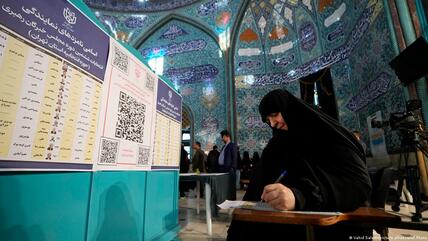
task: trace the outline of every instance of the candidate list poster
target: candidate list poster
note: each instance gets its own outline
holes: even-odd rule
[[[166,84],[163,80],[159,79],[156,105],[156,116],[154,157],[152,169],[172,169],[179,168],[181,145],[181,132],[182,110],[182,97],[172,88]]]
[[[5,0],[0,3],[0,132],[0,170],[88,170],[92,169],[96,133],[102,86],[102,77],[105,71],[108,48],[108,36],[103,32],[72,5],[65,1],[11,1]],[[89,41],[98,38],[97,42]]]
[[[96,170],[145,170],[150,169],[153,153],[152,155],[154,136],[155,102],[157,87],[157,76],[152,72],[139,60],[131,53],[113,39],[111,37],[110,44],[110,51],[103,88],[102,103],[98,133],[99,134],[96,154],[93,159],[97,160]]]

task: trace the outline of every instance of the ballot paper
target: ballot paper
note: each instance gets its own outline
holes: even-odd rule
[[[278,211],[280,210],[275,209],[268,204],[269,203],[261,202],[241,201],[233,201],[227,200],[222,203],[218,205],[221,209],[241,208],[246,209],[258,210],[267,211]]]
[[[304,214],[320,215],[333,216],[342,215],[342,213],[340,212],[332,212],[310,211],[284,211],[278,210],[269,205],[268,203],[264,202],[241,201],[233,201],[227,200],[222,203],[217,205],[219,208],[224,209],[238,208],[255,210],[268,211],[283,212],[287,213]]]

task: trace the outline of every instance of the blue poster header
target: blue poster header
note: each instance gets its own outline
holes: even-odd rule
[[[106,66],[109,44],[109,37],[83,14],[71,4],[65,0],[45,1],[23,0],[2,0],[0,8],[0,23],[31,41],[45,48],[50,50],[92,74],[103,80]]]
[[[175,120],[181,123],[182,119],[181,115],[182,113],[182,99],[180,95],[178,94],[169,86],[160,79],[158,79],[158,88],[157,103],[156,107],[157,111],[158,111]]]

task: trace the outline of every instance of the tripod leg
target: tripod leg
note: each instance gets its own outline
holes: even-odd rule
[[[398,170],[399,174],[399,177],[397,189],[397,194],[396,199],[394,205],[391,206],[392,210],[397,212],[400,211],[400,200],[403,188],[404,177],[402,171],[403,170]]]
[[[406,168],[407,176],[407,183],[413,198],[413,204],[415,207],[415,213],[412,217],[412,221],[416,222],[420,222],[422,221],[421,208],[422,205],[421,200],[421,194],[419,184],[419,178],[418,167],[416,166],[410,166]]]
[[[407,187],[407,185],[408,185],[406,180],[404,180],[402,190],[402,194],[404,197],[406,201],[406,202],[411,203],[413,203],[413,199],[411,194]]]
[[[417,150],[416,155],[419,171],[420,176],[422,185],[422,192],[426,198],[427,196],[428,198],[428,174],[425,160],[424,155],[427,156],[427,151],[422,144],[418,144],[417,146]]]

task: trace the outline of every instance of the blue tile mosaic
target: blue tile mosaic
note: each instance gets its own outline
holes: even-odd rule
[[[260,61],[248,60],[247,61],[239,62],[238,65],[238,69],[241,70],[252,70],[259,69],[262,65]]]
[[[195,39],[197,40],[183,41],[185,42],[176,43],[172,43],[167,45],[159,46],[148,48],[141,49],[140,52],[141,53],[143,57],[150,58],[156,56],[172,56],[184,53],[186,53],[203,50],[207,45],[206,41],[202,39]]]
[[[100,21],[112,36],[125,42],[131,43],[140,34],[145,31],[155,22],[159,20],[160,15],[156,14],[152,14],[150,18],[143,14],[136,14],[122,13],[120,14],[108,12],[100,10],[94,10],[95,14]]]
[[[219,34],[232,26],[236,18],[236,15],[243,0],[230,1],[226,0],[217,1],[209,0],[201,1],[193,0],[188,0],[186,4],[181,4],[180,1],[166,1],[157,5],[171,7],[168,11],[167,7],[161,11],[155,10],[148,10],[143,3],[137,3],[137,1],[126,1],[122,2],[99,0],[86,0],[85,2],[90,6],[97,16],[113,36],[119,39],[118,34],[122,35],[120,40],[133,44],[140,44],[139,40],[144,34],[155,26],[162,19],[167,17],[171,14],[175,14],[187,17],[193,21],[201,24]],[[134,18],[139,18],[138,23],[139,27],[135,28],[133,23],[126,25],[125,22],[129,17]],[[198,10],[203,4],[210,13],[203,16],[198,15]],[[100,19],[110,17],[117,19],[113,25]],[[224,24],[220,28],[215,24],[218,17],[220,23]],[[155,5],[158,3],[145,1],[145,3]],[[174,7],[174,3],[177,6],[184,6],[180,8]],[[139,9],[140,4],[143,9]],[[228,12],[230,15],[223,13]],[[124,8],[123,10],[118,10]]]
[[[339,39],[341,39],[345,36],[343,24],[339,23],[338,26],[329,32],[328,31],[327,38],[328,42],[335,42]]]
[[[175,40],[176,38],[180,36],[185,35],[188,33],[177,25],[171,25],[161,36],[160,38],[163,39]]]
[[[181,68],[171,68],[165,71],[164,76],[175,82],[179,81],[178,82],[180,85],[196,83],[206,81],[210,81],[215,80],[217,75],[219,71],[214,65],[210,64],[205,65],[201,65]]]
[[[313,49],[315,46],[317,42],[317,36],[314,24],[310,22],[306,22],[302,24],[299,29],[299,36],[301,48],[305,51],[309,51]]]
[[[359,91],[358,95],[356,95],[350,99],[350,101],[345,106],[352,111],[357,111],[365,106],[369,104],[374,100],[387,92],[391,87],[393,75],[392,77],[389,73],[382,72],[373,80],[369,84]]]
[[[351,130],[355,129],[357,130],[361,129],[360,126],[357,114],[346,107],[347,100],[352,97],[354,93],[353,88],[350,77],[351,71],[350,62],[348,58],[342,61],[331,66],[331,69],[330,69],[333,82],[333,86],[335,95],[337,100],[337,106],[339,114],[339,119],[340,123],[346,127]]]
[[[111,11],[130,12],[154,12],[171,10],[180,8],[197,2],[201,0],[161,0],[151,1],[129,0],[125,1],[109,0],[84,0],[87,5],[94,8],[98,8],[107,10]]]
[[[212,0],[207,2],[203,4],[202,4],[197,8],[197,12],[199,16],[205,16],[210,15],[216,13],[217,10],[219,5],[216,0]],[[227,3],[229,1],[226,1],[226,5]]]
[[[125,26],[131,29],[138,28],[140,28],[144,26],[146,19],[145,17],[137,16],[131,16],[127,18],[126,17],[125,23],[124,21]]]
[[[200,141],[204,150],[209,149],[215,144],[222,146],[219,132],[227,127],[225,73],[223,56],[218,45],[213,38],[201,30],[187,23],[176,20],[171,20],[153,34],[144,42],[139,50],[146,57],[148,62],[153,58],[163,58],[163,71],[162,76],[170,80],[177,86],[183,97],[184,104],[189,107],[193,114],[194,118],[194,133],[195,141]],[[162,37],[172,29],[182,29],[177,32],[188,33],[174,38]],[[197,48],[201,48],[197,51],[193,51]]]
[[[242,122],[246,125],[243,127],[251,129],[262,128],[268,128],[266,124],[261,120],[260,115],[252,115],[254,116],[249,116]]]
[[[348,58],[351,51],[356,46],[363,35],[367,30],[370,24],[371,13],[373,13],[374,6],[369,6],[364,12],[351,33],[347,43],[333,50],[329,51],[318,57],[314,58],[310,61],[301,65],[287,73],[277,73],[257,75],[255,76],[255,80],[252,86],[258,86],[275,85],[287,83],[308,75],[333,64]]]
[[[360,129],[367,144],[368,138],[367,133],[368,129],[366,117],[380,110],[384,120],[388,120],[390,113],[404,111],[405,101],[403,89],[398,79],[388,63],[395,57],[393,51],[390,40],[385,13],[381,11],[376,19],[370,26],[368,31],[355,46],[349,57],[350,75],[349,79],[351,84],[352,94],[342,97],[345,104],[358,116],[359,120],[356,126],[350,127],[353,129]],[[388,152],[394,152],[398,151],[400,144],[399,135],[395,132],[388,129],[385,132],[387,148]],[[367,102],[364,98],[371,101]]]
[[[350,129],[358,129],[363,132],[366,143],[369,143],[367,132],[367,116],[379,110],[386,113],[386,120],[389,113],[400,109],[403,103],[403,94],[401,88],[395,87],[397,83],[396,78],[387,65],[388,61],[392,59],[385,17],[383,11],[378,12],[380,2],[361,0],[357,3],[352,1],[334,1],[333,5],[317,15],[318,23],[314,25],[314,29],[322,27],[319,31],[322,35],[320,40],[325,48],[324,52],[319,56],[311,52],[309,61],[303,64],[301,56],[296,58],[298,65],[286,70],[279,71],[272,66],[282,63],[289,64],[289,53],[301,55],[304,50],[292,52],[295,47],[301,45],[300,38],[297,42],[286,38],[274,44],[267,37],[261,42],[262,56],[268,56],[269,51],[265,49],[291,40],[294,47],[276,58],[264,58],[271,59],[271,64],[262,74],[242,74],[242,71],[235,66],[235,82],[237,99],[248,101],[255,92],[266,93],[270,90],[281,86],[298,85],[297,79],[315,72],[326,67],[330,67],[339,113],[339,121]],[[264,143],[270,138],[269,131],[259,128],[257,117],[253,113],[258,110],[237,103],[239,139],[243,146],[250,149],[255,146],[260,151],[259,143],[254,145],[254,140]],[[340,20],[328,27],[323,26],[324,19],[332,14],[342,3],[346,4],[347,10]],[[259,3],[250,5],[256,19],[243,20],[240,32],[244,31],[243,26],[249,27],[252,21],[257,24],[258,17],[264,16],[260,7]],[[397,146],[397,135],[393,133],[386,133],[388,150],[395,150]],[[243,43],[237,43],[234,59],[242,62],[246,59],[236,55],[237,50],[244,47]],[[284,5],[294,13],[296,9],[293,5]],[[299,19],[291,18],[293,25],[299,25]],[[297,39],[295,30],[290,28],[289,33]],[[309,12],[301,21],[313,17]],[[284,24],[290,24],[286,17]],[[254,9],[259,9],[259,13],[254,13]],[[369,97],[370,102],[362,99]],[[355,106],[350,109],[345,106],[349,103],[348,107]],[[284,9],[282,13],[284,17]]]
[[[294,62],[295,60],[295,56],[292,54],[290,54],[280,58],[275,59],[272,61],[274,66],[280,66],[284,67]]]
[[[266,72],[266,63],[264,54],[262,52],[259,54],[251,56],[241,56],[236,52],[240,49],[256,49],[263,50],[262,39],[262,35],[256,22],[254,18],[250,8],[246,12],[241,23],[240,30],[239,28],[238,38],[236,42],[234,59],[235,67],[235,75],[261,74]],[[256,63],[260,63],[260,67],[256,68],[246,68],[238,65],[241,63],[248,63],[246,62]]]

